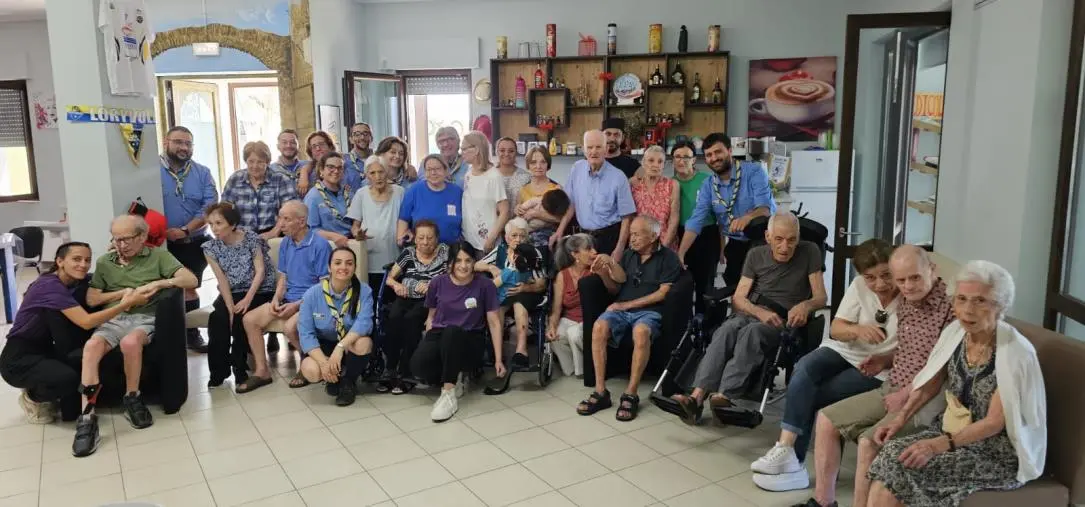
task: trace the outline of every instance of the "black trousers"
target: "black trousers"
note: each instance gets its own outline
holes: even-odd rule
[[[730,239],[724,249],[724,255],[727,261],[726,268],[723,277],[728,287],[736,286],[741,278],[742,271],[745,260],[750,248],[750,242]]]
[[[63,421],[73,421],[80,415],[81,399],[78,390],[80,384],[81,348],[62,354],[53,347],[28,344],[17,339],[8,341],[0,355],[0,376],[11,386],[26,390],[31,400],[37,402],[55,402],[59,404]]]
[[[228,378],[233,372],[236,381],[243,382],[247,377],[247,357],[250,350],[243,324],[243,315],[234,315],[232,328],[230,324],[230,313],[226,307],[224,300],[221,295],[216,298],[208,324],[208,349],[207,358],[209,370],[212,378]],[[271,301],[273,293],[256,293],[249,308],[251,310]],[[233,293],[232,297],[235,304],[245,297],[245,293]]]
[[[422,299],[401,298],[397,296],[389,305],[388,317],[384,327],[384,334],[382,346],[387,362],[386,367],[388,372],[407,378],[411,376],[410,360],[415,353],[422,336],[428,311]]]
[[[472,371],[482,365],[485,343],[485,336],[483,330],[467,330],[457,327],[451,327],[440,329],[431,329],[423,338],[412,358],[412,370],[420,378],[431,385],[457,382],[459,373]]]
[[[211,238],[206,235],[190,237],[188,241],[183,243],[171,242],[167,242],[167,250],[186,268],[196,276],[198,288],[202,283],[202,277],[203,273],[207,267],[207,261],[201,246]]]
[[[720,243],[721,239],[717,225],[711,225],[704,227],[683,259],[691,274],[695,285],[696,308],[700,312],[704,311],[703,298],[707,291],[712,290],[720,255]],[[682,238],[684,232],[684,227],[680,226],[676,237]]]
[[[603,228],[595,230],[583,230],[582,232],[589,234],[593,237],[594,245],[596,251],[607,255],[611,255],[616,247],[620,238],[621,221]]]

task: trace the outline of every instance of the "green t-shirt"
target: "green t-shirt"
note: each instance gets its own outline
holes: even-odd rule
[[[106,292],[112,292],[129,288],[137,288],[152,282],[172,278],[176,272],[183,267],[179,261],[165,249],[144,247],[141,252],[131,259],[127,265],[121,265],[118,261],[119,257],[116,252],[110,252],[98,259],[93,276],[90,282],[90,287]],[[153,314],[161,291],[145,306],[132,308],[128,313]],[[115,306],[119,301],[107,304],[107,307]]]
[[[675,178],[679,185],[680,191],[680,219],[679,224],[684,228],[686,222],[692,214],[697,201],[697,194],[703,185],[704,181],[710,174],[699,170],[694,172],[693,177],[687,181],[682,181],[676,177]],[[703,225],[710,225],[715,224],[715,219],[714,214],[710,214]]]

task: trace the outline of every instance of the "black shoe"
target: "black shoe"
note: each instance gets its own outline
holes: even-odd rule
[[[225,382],[225,377],[221,377],[216,375],[212,375],[207,383],[207,388],[216,388],[221,386]]]
[[[336,382],[337,383],[326,383],[325,388],[326,394],[330,396],[338,396],[340,392],[341,388],[340,387],[340,383]]]
[[[511,365],[514,370],[524,370],[530,368],[529,360],[528,356],[524,354],[520,353],[515,353],[512,357],[511,361]]]
[[[280,349],[280,345],[278,340],[277,333],[272,333],[268,335],[267,347],[266,348],[267,352],[272,354],[277,353]]]
[[[339,387],[335,402],[336,405],[343,407],[351,405],[356,401],[356,390],[353,382],[342,382]]]
[[[143,401],[140,394],[130,393],[123,397],[123,404],[125,411],[125,417],[135,429],[140,429],[147,428],[153,424],[153,416]]]
[[[243,384],[248,380],[249,376],[247,372],[248,371],[237,369],[233,370],[233,374],[235,386]]]
[[[98,419],[96,414],[87,414],[81,416],[77,419],[76,432],[73,444],[72,451],[73,456],[78,457],[85,457],[94,453],[98,448],[100,441],[100,435],[98,423]]]
[[[186,333],[187,345],[188,349],[198,353],[205,354],[208,352],[208,347],[205,340],[202,337],[197,329],[188,329]]]
[[[791,507],[838,507],[838,503],[834,501],[827,505],[823,506],[814,498],[809,498],[806,502],[792,505]]]

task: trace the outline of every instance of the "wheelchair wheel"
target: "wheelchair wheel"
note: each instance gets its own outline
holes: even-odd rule
[[[546,343],[541,351],[539,359],[538,382],[541,387],[546,387],[551,381],[553,374],[553,352],[550,343]]]

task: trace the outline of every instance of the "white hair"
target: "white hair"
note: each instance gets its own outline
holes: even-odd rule
[[[799,221],[795,214],[785,210],[776,213],[769,217],[768,224],[768,230],[770,231],[774,230],[774,226],[785,225],[792,227],[797,231],[799,230]]]
[[[384,168],[384,164],[380,156],[375,154],[369,156],[364,163],[366,168],[372,165],[376,165]]]
[[[527,231],[529,228],[528,222],[524,218],[520,217],[516,217],[509,220],[505,225],[504,230],[505,234],[509,234],[515,230],[520,230]]]
[[[636,217],[646,223],[653,234],[658,237],[661,233],[661,226],[660,222],[653,217],[646,215],[641,214]]]
[[[951,298],[956,296],[958,285],[963,282],[977,282],[988,286],[991,298],[999,308],[1000,317],[1004,316],[1007,309],[1012,306],[1015,295],[1015,283],[1010,273],[1000,265],[986,260],[972,260],[965,264],[956,275],[954,283],[947,285],[947,293]]]
[[[588,140],[590,136],[597,136],[601,138],[605,139],[603,131],[595,129],[596,130],[589,130],[584,132],[583,137],[583,143],[586,147]]]

